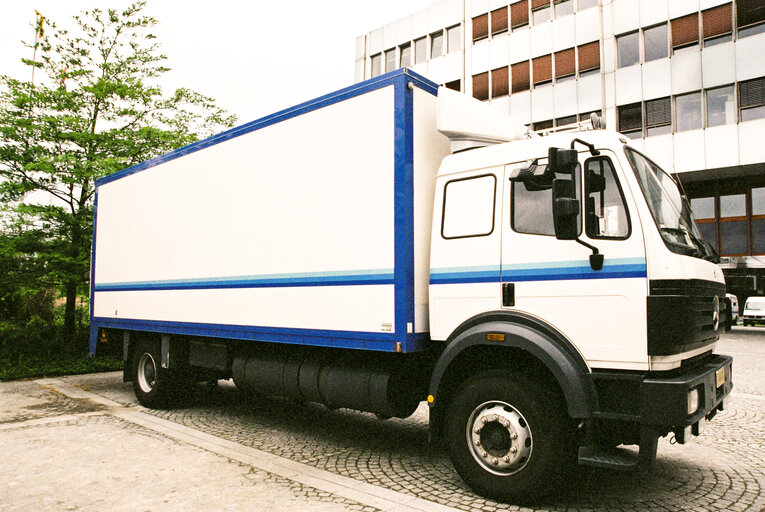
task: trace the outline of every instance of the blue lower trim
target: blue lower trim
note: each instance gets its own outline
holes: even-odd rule
[[[647,272],[644,258],[624,258],[618,259],[606,260],[602,270],[593,270],[588,261],[584,260],[557,262],[544,262],[529,264],[506,265],[500,270],[500,266],[489,266],[436,269],[432,270],[430,276],[430,284],[492,283],[510,282],[548,281],[571,280],[604,279],[635,278],[647,278]]]
[[[91,328],[108,328],[182,335],[281,343],[378,351],[395,352],[396,348],[395,335],[391,333],[380,333],[307,329],[298,329],[252,326],[161,321],[130,319],[118,319],[102,317],[91,318]]]

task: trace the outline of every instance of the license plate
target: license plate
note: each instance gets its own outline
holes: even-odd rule
[[[720,368],[720,369],[716,371],[716,385],[717,387],[721,387],[725,382],[725,370],[724,368]]]

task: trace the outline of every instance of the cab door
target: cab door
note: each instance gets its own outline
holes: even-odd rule
[[[646,345],[646,301],[647,285],[644,241],[632,196],[625,188],[618,160],[613,153],[603,151],[596,157],[587,152],[579,153],[579,162],[575,175],[576,186],[583,212],[579,216],[580,239],[596,247],[605,256],[602,270],[592,269],[589,259],[592,250],[572,240],[557,240],[554,235],[551,188],[530,186],[508,180],[512,170],[524,164],[520,162],[505,166],[501,268],[502,287],[513,290],[512,300],[503,300],[503,308],[524,311],[551,325],[570,340],[592,367],[646,369],[648,363]],[[538,164],[545,165],[547,158],[540,158]]]
[[[439,177],[436,183],[433,230],[431,234],[430,279],[429,293],[430,333],[432,340],[444,340],[463,322],[479,313],[498,310],[500,302],[499,298],[501,222],[503,167],[499,166]]]

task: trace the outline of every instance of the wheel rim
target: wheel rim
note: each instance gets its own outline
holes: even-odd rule
[[[526,420],[520,412],[509,404],[499,401],[484,402],[475,409],[468,420],[466,434],[471,453],[474,458],[483,468],[491,473],[502,476],[507,476],[515,473],[523,469],[530,459],[533,445],[531,431]]]
[[[148,353],[143,353],[139,361],[137,372],[137,377],[139,386],[144,393],[150,393],[155,388],[157,371],[156,364],[152,355]]]

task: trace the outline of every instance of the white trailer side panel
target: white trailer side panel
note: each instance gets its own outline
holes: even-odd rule
[[[313,273],[393,274],[393,163],[394,149],[393,86],[388,86],[246,134],[106,184],[99,188],[95,281],[99,285],[188,280],[205,281],[296,276]],[[381,326],[394,324],[393,284],[373,286],[346,286],[196,290],[146,290],[95,292],[95,316],[220,324],[236,324],[380,332]]]

